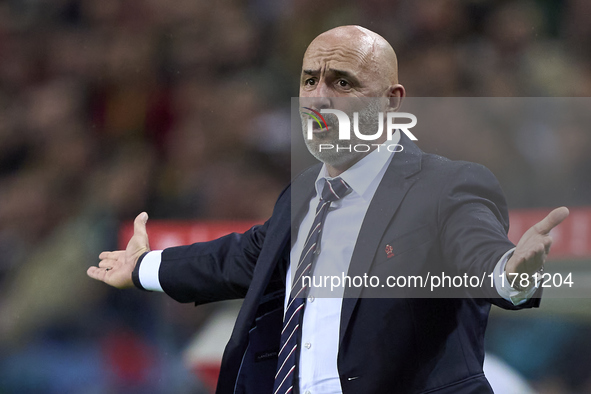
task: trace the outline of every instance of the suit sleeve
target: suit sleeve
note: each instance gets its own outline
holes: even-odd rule
[[[251,281],[255,265],[264,240],[268,223],[253,227],[243,234],[233,233],[212,241],[165,249],[162,253],[162,258],[159,271],[159,280],[164,292],[179,302],[193,302],[200,304],[217,301],[241,298],[245,296]]]
[[[180,302],[192,302],[199,304],[232,299],[244,298],[251,283],[257,262],[267,235],[267,230],[274,219],[273,215],[268,221],[261,225],[254,226],[245,233],[233,233],[212,241],[165,249],[162,253],[162,257],[158,274],[161,287],[169,296]],[[289,186],[279,195],[278,205],[282,201],[284,206],[286,198],[290,195]]]
[[[455,272],[481,277],[493,273],[496,265],[504,254],[514,246],[507,238],[509,223],[507,205],[499,183],[491,172],[485,167],[478,164],[460,162],[452,171],[449,182],[443,187],[439,201],[438,218],[441,236],[440,243],[446,266]],[[490,286],[490,278],[481,289],[484,292],[476,295],[487,298],[493,303],[506,309],[517,309],[539,305],[539,294],[535,294],[534,298],[516,307],[510,302],[500,297],[494,286]]]

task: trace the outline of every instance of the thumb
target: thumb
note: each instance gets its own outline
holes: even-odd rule
[[[548,214],[544,219],[535,225],[536,231],[541,234],[547,234],[555,227],[565,220],[569,215],[569,209],[563,206],[555,209]]]
[[[142,212],[135,218],[134,223],[134,236],[135,234],[142,235],[147,235],[146,227],[146,223],[148,219],[148,215],[146,212]]]

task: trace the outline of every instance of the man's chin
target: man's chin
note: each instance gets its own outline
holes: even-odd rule
[[[332,142],[327,141],[326,143],[311,144],[307,144],[307,147],[310,153],[318,160],[333,167],[348,167],[348,163],[355,163],[364,153],[360,152],[350,151],[350,145],[339,145],[331,141]]]

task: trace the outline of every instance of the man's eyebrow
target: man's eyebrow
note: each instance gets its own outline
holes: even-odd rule
[[[357,81],[357,79],[355,75],[348,71],[336,69],[328,69],[328,73],[330,73],[337,77],[345,77],[345,78]],[[302,71],[302,75],[308,75],[315,76],[319,74],[320,70],[305,69],[303,70]]]
[[[334,69],[330,69],[330,70],[335,76],[340,77],[344,77],[350,79],[356,79],[355,75],[350,72],[343,70]]]

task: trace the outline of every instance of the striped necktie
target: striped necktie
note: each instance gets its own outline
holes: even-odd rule
[[[278,357],[278,366],[274,384],[273,394],[283,394],[292,393],[294,388],[299,332],[305,305],[305,298],[307,291],[307,286],[303,286],[303,276],[311,276],[312,269],[315,253],[318,249],[322,227],[332,201],[338,200],[348,194],[351,190],[347,183],[340,178],[327,179],[322,192],[322,196],[318,205],[313,223],[303,248],[294,278],[281,334],[280,349]]]

